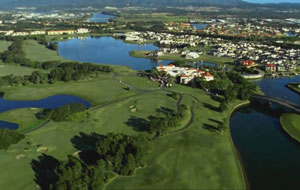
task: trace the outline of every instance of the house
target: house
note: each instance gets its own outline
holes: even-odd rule
[[[76,33],[81,34],[89,33],[89,29],[87,28],[78,28],[76,31]]]
[[[190,52],[186,54],[186,59],[194,59],[199,58],[199,54],[195,52]]]
[[[45,35],[46,33],[46,31],[32,31],[28,33],[31,35]]]
[[[185,75],[181,75],[180,78],[180,83],[183,84],[188,84],[195,78],[193,76]]]
[[[246,60],[241,62],[243,66],[247,67],[250,68],[248,67],[252,67],[256,66],[255,62],[251,60]]]
[[[213,75],[208,72],[205,72],[203,76],[204,77],[206,81],[213,81],[214,79]]]
[[[10,35],[12,36],[27,36],[30,34],[27,32],[15,32]]]
[[[271,64],[269,63],[265,65],[265,69],[268,73],[268,71],[271,72],[276,72],[276,65],[275,64]]]
[[[50,35],[55,35],[70,34],[74,34],[75,32],[75,30],[54,30],[52,31],[48,31],[47,34]]]

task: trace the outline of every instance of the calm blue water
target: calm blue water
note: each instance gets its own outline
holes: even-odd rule
[[[199,24],[191,24],[198,30],[200,30],[208,27],[210,25],[208,24],[203,24],[197,23]]]
[[[76,103],[80,103],[84,104],[88,109],[91,105],[89,102],[82,99],[78,97],[69,95],[54,95],[56,96],[51,96],[47,98],[35,101],[16,101],[6,100],[2,98],[0,98],[0,113],[10,110],[21,108],[45,108],[54,109],[66,104]],[[1,121],[0,122],[0,128],[5,128],[14,129],[18,128],[18,124]]]
[[[110,18],[114,18],[115,16],[105,14],[99,13],[94,13],[93,16],[94,17],[92,17],[88,20],[89,22],[104,23],[108,22]]]
[[[261,4],[266,3],[299,3],[299,0],[244,0],[244,1],[252,3],[263,3]]]
[[[258,189],[281,189],[290,190],[299,189],[300,183],[300,144],[289,137],[282,129],[279,120],[279,116],[273,115],[272,111],[262,108],[256,108],[250,105],[249,107],[241,108],[231,116],[230,122],[230,128],[232,136],[236,149],[239,151],[244,169],[245,169],[247,178],[251,189],[255,190]]]
[[[285,34],[289,37],[297,37],[298,35],[294,33],[287,33]]]
[[[129,53],[130,51],[137,50],[150,50],[152,51],[158,49],[157,47],[152,44],[141,45],[124,43],[122,40],[117,40],[112,37],[89,37],[88,39],[80,40],[76,38],[66,41],[62,42],[58,42],[58,49],[59,55],[65,58],[76,61],[97,63],[128,66],[135,70],[150,70],[160,64],[167,65],[172,61],[164,60],[162,61],[147,59],[130,57]]]
[[[239,151],[249,184],[251,189],[299,189],[300,183],[300,158],[300,144],[291,138],[281,127],[279,119],[281,114],[278,111],[272,110],[266,107],[256,107],[252,105],[238,109],[231,117],[230,122],[230,128],[233,141],[237,150]],[[300,103],[300,96],[294,92],[285,87],[286,84],[300,81],[300,76],[291,78],[273,79],[264,79],[253,82],[258,85],[266,95],[285,99],[298,104]]]
[[[300,76],[295,76],[297,77],[289,78],[285,78],[269,79],[265,79],[254,81],[252,82],[258,85],[267,97],[268,96],[275,97],[287,100],[296,104],[300,105],[300,95],[292,91],[285,87],[288,83],[296,82],[300,82]]]

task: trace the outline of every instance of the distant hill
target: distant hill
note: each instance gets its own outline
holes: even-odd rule
[[[256,6],[267,6],[267,5],[261,5],[248,3],[242,0],[0,0],[0,8],[13,8],[18,6],[37,7],[59,7],[64,6],[71,7],[94,6],[98,7],[105,6],[117,6],[115,7],[132,6],[162,7],[171,6],[206,6],[229,7],[240,7],[251,6],[249,7]],[[273,5],[267,4],[270,6],[278,7],[282,6],[293,7],[294,5],[291,6],[291,4]],[[300,7],[299,3],[296,7]]]
[[[163,6],[187,6],[194,5],[201,6],[199,5],[214,6],[223,6],[230,7],[242,5],[246,3],[241,0],[0,0],[0,8],[3,7],[29,6],[39,7],[42,6],[59,6],[63,5],[74,6],[88,6],[92,5],[107,6],[148,6],[152,6],[156,7]]]

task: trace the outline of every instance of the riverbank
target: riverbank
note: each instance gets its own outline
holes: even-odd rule
[[[299,88],[300,84],[300,83],[290,83],[286,85],[286,87],[300,95],[300,86]]]
[[[242,177],[242,178],[244,185],[245,189],[249,189],[249,184],[247,179],[247,175],[245,169],[243,165],[242,159],[238,150],[235,146],[233,141],[230,129],[230,118],[235,111],[242,107],[246,106],[250,104],[250,101],[246,101],[239,104],[232,108],[229,114],[228,119],[229,122],[228,122],[229,134],[230,139],[232,148],[234,152],[238,163],[240,174]]]
[[[299,142],[300,142],[300,115],[298,114],[286,114],[288,113],[284,114],[280,117],[280,122],[283,129],[293,138]]]

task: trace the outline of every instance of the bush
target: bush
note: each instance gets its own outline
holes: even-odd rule
[[[8,129],[0,129],[0,149],[6,149],[12,144],[16,144],[21,140],[25,138],[25,136],[24,134],[20,134],[14,131],[12,131]]]

